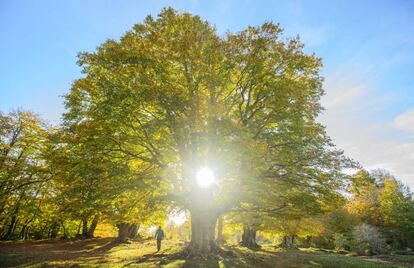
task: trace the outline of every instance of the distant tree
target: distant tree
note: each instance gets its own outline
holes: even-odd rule
[[[86,120],[76,125],[66,125],[54,135],[54,148],[51,163],[54,173],[56,196],[55,200],[61,209],[61,212],[67,214],[70,218],[81,220],[82,224],[82,237],[87,238],[93,237],[97,225],[101,219],[105,217],[119,227],[127,226],[130,231],[128,237],[135,237],[138,230],[139,221],[149,210],[147,209],[149,196],[155,196],[157,189],[151,185],[149,179],[145,180],[142,176],[144,174],[150,176],[150,172],[141,169],[140,161],[132,161],[128,162],[115,154],[106,154],[106,146],[99,137],[99,131],[104,131],[93,120]],[[134,218],[139,210],[142,216]],[[120,233],[124,234],[126,229],[121,227]]]
[[[111,222],[114,222],[118,230],[118,240],[121,242],[125,242],[129,239],[137,238],[139,227],[152,221],[156,221],[161,222],[165,220],[166,216],[166,209],[165,202],[151,202],[156,199],[155,197],[158,193],[157,189],[149,189],[142,191],[136,184],[135,189],[126,190],[115,199],[113,201],[111,207],[107,211],[107,215]]]
[[[363,222],[374,225],[379,225],[382,221],[382,215],[380,211],[379,204],[379,189],[374,178],[366,171],[362,170],[357,172],[350,187],[350,192],[352,195],[351,201],[347,204],[347,208],[350,213],[360,218]]]
[[[0,222],[0,239],[23,238],[27,238],[28,226],[34,222],[39,211],[39,206],[46,194],[45,189],[51,177],[45,161],[44,151],[47,146],[46,137],[46,126],[37,116],[30,112],[21,111],[17,111],[6,114],[0,113]]]
[[[348,212],[357,217],[363,222],[378,227],[384,235],[388,243],[397,248],[406,247],[414,244],[411,238],[414,231],[413,218],[414,220],[414,203],[412,194],[408,188],[396,180],[393,176],[386,172],[381,171],[377,171],[372,175],[365,171],[360,171],[355,175],[354,180],[350,188],[350,192],[353,196],[347,205]]]
[[[389,238],[394,247],[400,248],[403,247],[414,246],[414,202],[412,194],[407,187],[403,185],[392,177],[388,177],[383,180],[383,185],[379,192],[379,204],[380,212],[382,215],[382,226],[384,231]]]

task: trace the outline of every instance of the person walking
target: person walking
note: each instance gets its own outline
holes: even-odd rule
[[[158,226],[158,228],[155,233],[155,237],[157,241],[157,252],[159,252],[161,248],[161,242],[164,238],[165,236],[164,232],[161,227],[162,226]]]

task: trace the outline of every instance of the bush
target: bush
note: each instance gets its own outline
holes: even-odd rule
[[[364,223],[355,227],[352,233],[354,242],[353,240],[352,250],[356,251],[360,255],[371,255],[384,253],[386,252],[385,247],[385,241],[382,235],[376,227]]]
[[[342,251],[349,249],[349,239],[343,234],[339,233],[335,233],[333,236],[333,241],[335,249],[335,250],[339,252]]]

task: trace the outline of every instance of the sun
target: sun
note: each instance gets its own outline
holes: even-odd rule
[[[210,168],[206,167],[203,167],[197,172],[196,177],[198,185],[203,188],[206,188],[213,184],[215,181],[214,173],[213,172]]]

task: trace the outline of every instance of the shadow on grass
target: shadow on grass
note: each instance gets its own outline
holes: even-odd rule
[[[163,256],[164,257],[169,255],[167,254],[155,252],[153,253],[145,254],[137,259],[122,266],[129,266],[135,264],[139,264],[151,262],[152,263],[160,261],[162,261]]]
[[[12,267],[20,265],[30,266],[31,265],[41,265],[41,267],[53,267],[52,265],[48,265],[44,262],[57,262],[87,258],[91,259],[96,258],[100,258],[114,247],[118,246],[120,244],[112,238],[106,239],[69,240],[65,241],[59,240],[27,241],[20,243],[12,243],[0,245],[0,267]]]
[[[220,248],[216,253],[205,256],[195,256],[191,257],[189,256],[187,248],[185,248],[177,252],[169,254],[163,253],[159,254],[155,253],[151,254],[147,254],[143,256],[132,262],[123,266],[128,266],[134,264],[142,264],[144,263],[148,265],[150,264],[155,265],[158,267],[169,266],[167,267],[178,265],[183,268],[191,268],[195,267],[206,268],[233,267],[247,267],[247,263],[236,253],[231,249]]]

